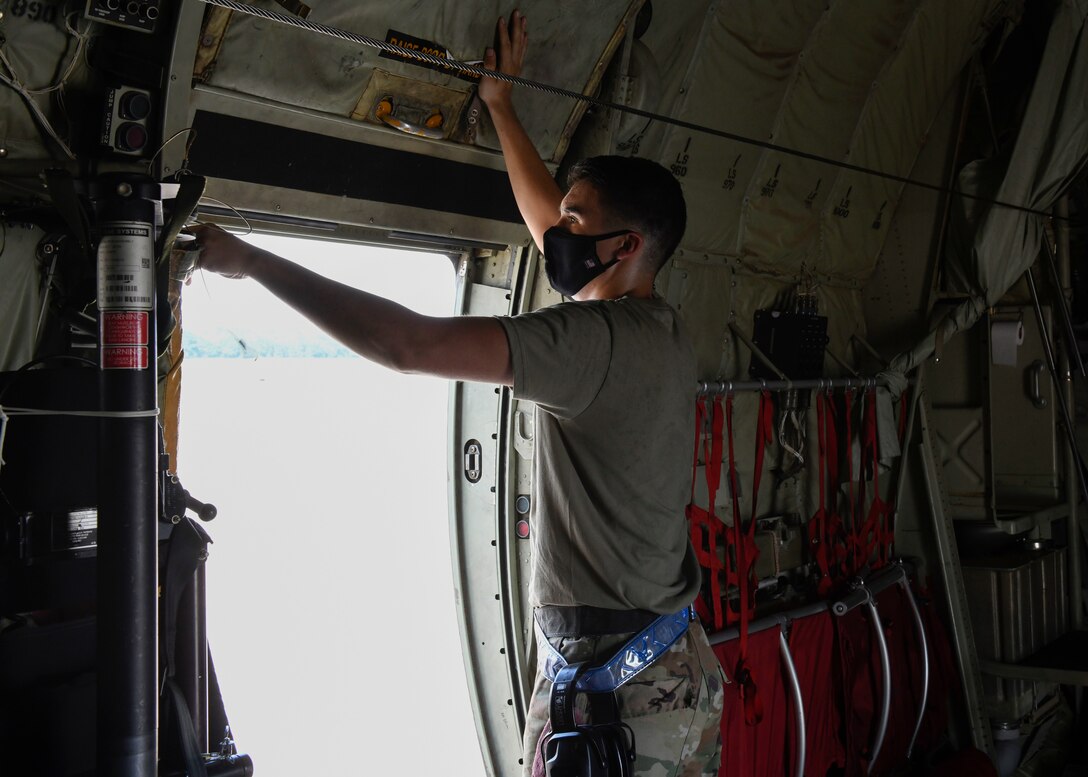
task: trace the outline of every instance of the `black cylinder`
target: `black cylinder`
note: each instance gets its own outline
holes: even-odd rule
[[[206,625],[206,576],[204,563],[200,563],[194,573],[192,582],[186,589],[179,602],[177,617],[176,669],[175,680],[180,687],[192,717],[197,746],[201,753],[208,752],[208,649]]]
[[[99,448],[97,773],[105,777],[155,777],[158,713],[157,664],[157,585],[158,425],[154,412],[157,406],[154,272],[155,252],[153,184],[145,177],[116,175],[99,178],[95,197],[99,319],[99,370],[100,410],[113,415],[101,418]]]

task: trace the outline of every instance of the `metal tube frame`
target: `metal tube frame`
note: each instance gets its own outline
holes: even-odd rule
[[[868,773],[872,774],[885,739],[890,712],[891,698],[891,673],[890,658],[878,611],[875,602],[873,592],[869,590],[869,597],[867,605],[880,653],[883,680],[881,712],[871,751]]]
[[[1027,281],[1032,298],[1034,310],[1039,327],[1048,369],[1056,392],[1061,401],[1057,403],[1061,411],[1066,440],[1079,471],[1083,473],[1083,460],[1076,441],[1070,413],[1064,398],[1063,386],[1059,374],[1051,338],[1047,328],[1032,270],[1029,266],[1024,276]],[[1080,487],[1081,495],[1088,503],[1088,485],[1082,476],[1077,478]]]
[[[775,392],[786,392],[798,390],[806,390],[827,391],[853,389],[865,390],[889,386],[889,380],[881,375],[871,377],[805,379],[791,380],[725,381],[703,381],[698,384],[698,393],[702,395],[711,395],[766,391]]]
[[[901,584],[913,614],[923,657],[923,673],[922,696],[917,717],[906,755],[908,761],[912,756],[924,717],[928,698],[930,670],[928,643],[922,618],[913,594],[908,583],[905,579]]]
[[[947,498],[932,432],[931,408],[928,397],[922,397],[919,412],[921,438],[920,443],[924,480],[929,498],[933,529],[947,601],[957,659],[963,685],[966,719],[974,746],[992,758],[994,751],[994,744],[988,718],[982,702],[983,692],[979,662],[953,527],[947,504]]]
[[[796,670],[784,631],[779,631],[780,652],[790,684],[791,696],[794,703],[797,728],[797,764],[796,777],[804,777],[807,753],[806,748],[806,721],[800,685]]]

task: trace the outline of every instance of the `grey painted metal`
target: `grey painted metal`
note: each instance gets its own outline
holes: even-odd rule
[[[922,454],[924,479],[929,498],[934,540],[936,544],[943,578],[959,669],[963,682],[967,720],[970,727],[974,746],[992,757],[994,752],[992,733],[982,702],[982,684],[973,632],[952,522],[935,447],[936,443],[932,430],[932,409],[923,391],[919,407],[920,429],[921,433],[920,448]]]
[[[1055,256],[1056,250],[1051,244],[1048,238],[1044,236],[1043,242],[1044,250],[1042,254],[1054,290],[1059,317],[1063,330],[1063,343],[1065,347],[1063,351],[1077,367],[1082,377],[1087,377],[1084,364],[1076,344],[1076,336],[1067,300],[1065,296],[1065,285],[1059,275],[1058,262],[1067,263],[1067,257]],[[1062,251],[1059,245],[1057,252]]]
[[[915,390],[911,399],[903,439],[900,446],[899,468],[896,477],[896,485],[893,494],[894,499],[893,510],[893,543],[894,541],[894,527],[898,525],[898,519],[907,469],[907,452],[910,448],[913,437],[921,391],[921,383],[915,382]]]
[[[979,668],[988,675],[1008,679],[1016,679],[1039,683],[1043,682],[1082,687],[1088,687],[1088,670],[1016,664],[994,661],[982,661]]]
[[[1011,518],[995,517],[993,522],[1006,533],[1012,535],[1021,534],[1053,521],[1064,518],[1069,515],[1070,505],[1066,503],[1060,503],[1040,510]],[[1078,496],[1075,481],[1071,481],[1068,485],[1072,487],[1075,496]]]
[[[878,612],[871,590],[867,603],[869,613],[879,649],[883,676],[881,711],[877,730],[874,736],[868,773],[872,774],[880,753],[885,738],[890,714],[891,696],[891,669],[888,648]]]
[[[697,385],[699,393],[712,395],[763,391],[780,392],[804,390],[829,391],[847,389],[865,390],[888,386],[888,379],[879,376],[860,378],[824,378],[820,379],[737,381],[703,381]]]
[[[799,680],[784,631],[779,633],[780,651],[790,685],[791,696],[794,702],[797,728],[797,777],[804,777],[806,760],[806,722]]]
[[[871,576],[868,580],[863,581],[859,579],[854,582],[852,591],[831,605],[832,612],[838,616],[842,616],[854,609],[870,602],[875,595],[896,584],[906,584],[906,571],[900,563],[895,563]]]
[[[807,617],[827,612],[828,606],[826,600],[808,604],[783,612],[761,618],[750,623],[748,630],[749,635],[763,631],[776,626],[785,626],[794,621]],[[735,626],[712,633],[708,637],[710,644],[714,645],[729,642],[739,637],[739,629]]]
[[[1069,227],[1066,219],[1068,215],[1068,198],[1064,196],[1057,202],[1057,267],[1051,261],[1051,268],[1055,273],[1055,291],[1062,305],[1064,320],[1067,325],[1065,357],[1063,361],[1061,401],[1065,403],[1067,416],[1075,418],[1075,394],[1069,359],[1070,353],[1075,358],[1080,374],[1084,376],[1085,370],[1067,306],[1066,292],[1071,286],[1071,260]],[[1083,575],[1082,555],[1078,528],[1079,522],[1078,509],[1079,495],[1075,483],[1081,476],[1074,451],[1068,445],[1064,453],[1066,498],[1068,506],[1068,543],[1069,575],[1068,587],[1073,630],[1081,630],[1084,624],[1082,579]],[[1050,245],[1045,238],[1043,244]],[[1078,693],[1077,700],[1079,706],[1080,698]]]
[[[930,666],[928,644],[924,625],[914,596],[907,581],[903,580],[901,584],[903,588],[914,618],[915,625],[922,651],[923,663],[922,697],[919,705],[918,714],[906,755],[908,761],[912,756],[924,717],[928,696],[930,673]]]
[[[485,771],[489,776],[520,773],[522,722],[520,704],[524,686],[518,678],[524,668],[516,663],[523,656],[509,641],[513,596],[509,588],[507,553],[509,523],[505,523],[506,507],[497,505],[499,480],[505,466],[498,451],[499,422],[503,396],[487,384],[451,381],[447,462],[462,462],[465,442],[473,438],[482,444],[483,477],[474,483],[466,479],[460,466],[453,466],[448,480],[451,557],[459,630],[468,688]],[[506,290],[474,282],[478,273],[470,256],[464,255],[459,266],[456,311],[462,315],[505,315],[509,306]]]
[[[161,179],[174,174],[183,168],[186,160],[186,150],[193,139],[188,130],[191,126],[190,104],[193,87],[193,69],[199,46],[201,28],[205,10],[200,3],[178,3],[177,19],[175,23],[173,41],[168,67],[169,77],[164,80],[162,115],[162,137],[165,142],[154,161],[156,176]],[[179,137],[166,141],[178,133],[183,133]]]
[[[1056,392],[1062,397],[1063,387],[1059,375],[1052,342],[1044,316],[1032,269],[1029,267],[1024,274],[1031,294],[1034,309],[1046,355],[1047,366]],[[1064,429],[1067,443],[1076,461],[1078,471],[1083,473],[1083,461],[1076,439],[1070,412],[1065,401],[1059,401],[1058,405],[1062,413]],[[1082,476],[1076,479],[1080,485],[1081,496],[1088,502],[1088,485]]]

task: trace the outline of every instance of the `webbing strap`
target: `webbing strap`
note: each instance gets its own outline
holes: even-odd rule
[[[577,681],[576,687],[579,691],[600,693],[614,691],[651,665],[655,660],[670,649],[687,630],[693,613],[689,606],[675,613],[661,616],[640,632],[632,637],[614,656],[601,666],[587,670]],[[559,671],[568,665],[567,661],[551,644],[539,626],[534,620],[539,656],[539,670],[550,680],[554,682]]]
[[[746,526],[742,521],[740,514],[739,495],[735,462],[733,419],[733,396],[729,395],[726,402],[726,419],[730,466],[729,473],[732,494],[733,524],[730,533],[732,539],[731,548],[735,554],[735,569],[729,578],[737,587],[739,594],[737,613],[732,620],[739,620],[739,640],[738,661],[735,669],[745,710],[745,722],[752,726],[762,720],[763,708],[756,684],[747,662],[748,628],[755,606],[755,591],[754,570],[759,553],[755,543],[755,531],[758,512],[758,495],[766,447],[774,438],[773,401],[769,392],[761,392],[756,423],[756,448],[754,462],[751,514]]]
[[[817,593],[824,598],[830,591],[832,585],[831,572],[832,538],[829,533],[830,525],[826,491],[827,463],[828,448],[827,443],[827,416],[825,395],[818,391],[816,399],[818,453],[818,487],[819,497],[817,509],[807,525],[810,543],[815,561],[820,574],[817,586]]]
[[[846,552],[845,574],[850,577],[856,576],[862,565],[860,557],[862,553],[861,549],[862,515],[858,504],[854,481],[853,450],[853,428],[854,392],[849,388],[844,391],[845,457],[846,470],[845,475],[848,493],[847,506],[847,523],[845,536]],[[861,471],[863,467],[859,464],[859,481],[862,480]]]
[[[720,481],[722,464],[722,417],[720,397],[712,403],[706,398],[700,398],[696,405],[696,437],[692,476],[691,499],[684,512],[690,524],[691,540],[699,564],[707,570],[711,611],[705,614],[713,620],[715,630],[724,626],[722,603],[721,580],[722,562],[718,554],[718,536],[724,532],[725,527],[716,514],[716,496]],[[705,476],[708,495],[708,506],[705,511],[694,503],[695,481],[698,465],[700,447],[702,446],[705,464]]]
[[[731,393],[727,398],[725,406],[726,431],[728,450],[728,474],[731,494],[732,524],[727,530],[728,542],[728,559],[727,582],[740,588],[740,579],[746,572],[744,561],[742,523],[739,500],[739,488],[734,443],[733,412],[734,398]],[[727,622],[731,624],[739,621],[739,614],[730,606],[727,610]],[[738,602],[737,611],[744,611],[748,605],[742,594]]]
[[[868,452],[872,472],[873,496],[866,519],[863,532],[864,550],[863,561],[871,564],[874,569],[883,567],[888,561],[886,554],[887,532],[887,522],[890,505],[881,498],[879,483],[879,452],[877,432],[876,395],[874,391],[869,394],[865,409],[863,432],[864,446]]]

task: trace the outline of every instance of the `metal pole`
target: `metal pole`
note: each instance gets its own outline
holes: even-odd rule
[[[914,618],[923,658],[922,696],[920,701],[918,713],[906,755],[908,760],[912,757],[924,717],[928,698],[930,672],[928,642],[923,621],[908,580],[902,580],[902,586]]]
[[[870,592],[867,605],[879,650],[883,677],[882,695],[880,716],[871,751],[868,773],[871,774],[879,756],[885,738],[890,712],[892,679],[891,674],[890,658],[881,620],[875,603],[874,592]]]
[[[781,658],[785,668],[792,698],[795,708],[797,760],[797,766],[796,773],[797,777],[804,777],[805,769],[807,740],[806,723],[802,693],[795,665],[784,632],[780,631],[779,636]]]
[[[201,753],[209,752],[208,717],[208,650],[206,624],[206,604],[205,591],[206,571],[205,564],[200,562],[194,573],[192,582],[179,602],[177,617],[178,628],[176,660],[177,668],[175,679],[181,689],[193,720],[196,742]]]
[[[829,391],[849,388],[866,390],[890,385],[886,377],[879,376],[872,377],[804,379],[793,380],[703,381],[697,385],[697,392],[704,394],[722,394],[765,391],[780,392],[803,390]],[[907,381],[914,383],[913,379]]]
[[[928,493],[931,518],[953,631],[957,659],[963,686],[967,718],[975,747],[985,752],[992,758],[994,751],[992,733],[983,704],[983,692],[977,652],[954,531],[938,457],[937,446],[932,430],[931,409],[928,396],[921,396],[919,408],[920,449],[922,456],[924,481]]]
[[[154,186],[146,176],[104,175],[97,182],[96,196],[100,410],[110,415],[101,418],[99,442],[97,700],[97,774],[112,777],[154,777],[157,766],[158,693],[157,682],[157,551],[158,467],[154,269]]]
[[[1057,219],[1054,224],[1057,234],[1057,266],[1052,265],[1056,277],[1055,290],[1063,305],[1066,327],[1066,356],[1062,361],[1062,372],[1063,380],[1061,400],[1066,408],[1066,417],[1075,418],[1074,377],[1071,370],[1070,355],[1075,359],[1081,375],[1085,374],[1065,295],[1071,284],[1071,261],[1068,216],[1068,197],[1061,197],[1057,203]],[[1082,584],[1083,570],[1078,510],[1079,495],[1076,483],[1080,481],[1082,476],[1075,451],[1068,445],[1065,451],[1066,496],[1068,507],[1067,533],[1068,539],[1070,609],[1072,613],[1072,625],[1074,630],[1082,630],[1084,625]],[[1078,688],[1077,695],[1077,705],[1079,713],[1080,692]]]
[[[1047,329],[1038,293],[1030,266],[1025,273],[1031,295],[1049,372],[1055,389],[1059,397],[1058,406],[1062,414],[1067,444],[1074,459],[1081,496],[1088,502],[1088,487],[1083,476],[1083,461],[1076,441],[1069,408],[1063,398],[1063,385],[1059,375],[1051,338]]]
[[[1068,237],[1065,238],[1065,252],[1060,244],[1057,249],[1058,257],[1055,257],[1055,250],[1051,245],[1048,238],[1044,233],[1043,242],[1044,249],[1043,255],[1055,294],[1055,301],[1062,326],[1065,347],[1064,352],[1076,366],[1082,377],[1086,377],[1085,366],[1076,344],[1076,337],[1068,304],[1065,294],[1068,286]],[[1055,229],[1064,228],[1064,225],[1055,225]],[[1059,271],[1058,263],[1064,265]]]

